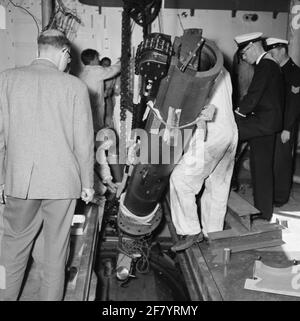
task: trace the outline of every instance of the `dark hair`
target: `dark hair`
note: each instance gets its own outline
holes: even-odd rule
[[[84,65],[89,65],[91,61],[95,59],[95,57],[99,57],[99,53],[96,50],[92,49],[87,49],[83,51],[82,50],[81,56],[81,60]]]
[[[263,44],[263,48],[264,46],[265,51],[269,51],[274,48],[279,48],[277,49],[285,48],[286,53],[288,56],[288,44],[281,43],[277,43],[270,45],[267,44],[266,39],[265,40]]]
[[[111,63],[111,59],[108,57],[103,57],[100,62],[101,67],[105,61],[109,63],[110,65]]]
[[[59,49],[66,47],[70,48],[72,46],[71,45],[69,41],[63,32],[60,31],[55,29],[50,29],[45,31],[40,34],[37,40],[39,48],[42,46],[51,46],[56,48]]]

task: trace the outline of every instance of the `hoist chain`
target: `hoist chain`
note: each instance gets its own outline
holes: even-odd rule
[[[132,94],[130,90],[130,71],[131,49],[131,19],[129,15],[129,11],[128,7],[124,6],[124,9],[122,15],[122,32],[121,67],[121,107],[120,120],[122,121],[126,120],[126,110],[132,110]]]

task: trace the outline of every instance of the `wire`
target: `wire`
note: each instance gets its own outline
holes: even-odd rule
[[[179,14],[177,14],[178,20],[179,18],[180,25],[183,31],[184,31],[184,29],[181,18]]]
[[[36,18],[34,16],[31,12],[22,6],[20,5],[16,5],[13,1],[9,0],[8,0],[14,7],[22,9],[28,14],[32,17],[36,25],[38,31],[38,35],[40,34],[40,30],[39,25]]]
[[[131,239],[127,240],[123,239],[121,235],[119,235],[119,242],[121,242],[122,246],[123,247],[118,249],[128,256],[132,257],[133,258],[135,253],[136,254],[140,254],[140,258],[137,259],[136,268],[138,272],[144,274],[149,272],[150,263],[149,262],[149,258],[152,245],[149,245],[151,241],[151,238],[144,236],[138,237],[134,239]]]

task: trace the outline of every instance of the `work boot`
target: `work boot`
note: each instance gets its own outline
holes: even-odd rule
[[[175,244],[171,247],[172,252],[176,252],[185,250],[193,245],[193,244],[198,243],[203,241],[204,237],[202,232],[198,233],[200,234],[192,235],[185,235]]]
[[[259,214],[255,214],[251,215],[250,221],[251,219],[251,228],[254,229],[259,229],[262,225],[269,224],[270,224],[271,218],[265,218],[260,212]]]

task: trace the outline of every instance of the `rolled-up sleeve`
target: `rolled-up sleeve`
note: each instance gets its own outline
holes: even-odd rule
[[[93,188],[94,182],[94,147],[93,126],[91,110],[89,97],[87,88],[83,83],[82,85],[77,92],[74,104],[74,152],[76,157],[79,164],[80,169],[81,183],[83,188]]]
[[[101,70],[101,78],[104,80],[109,79],[115,76],[119,73],[121,68],[121,64],[119,62],[109,67],[103,67],[99,70]]]

